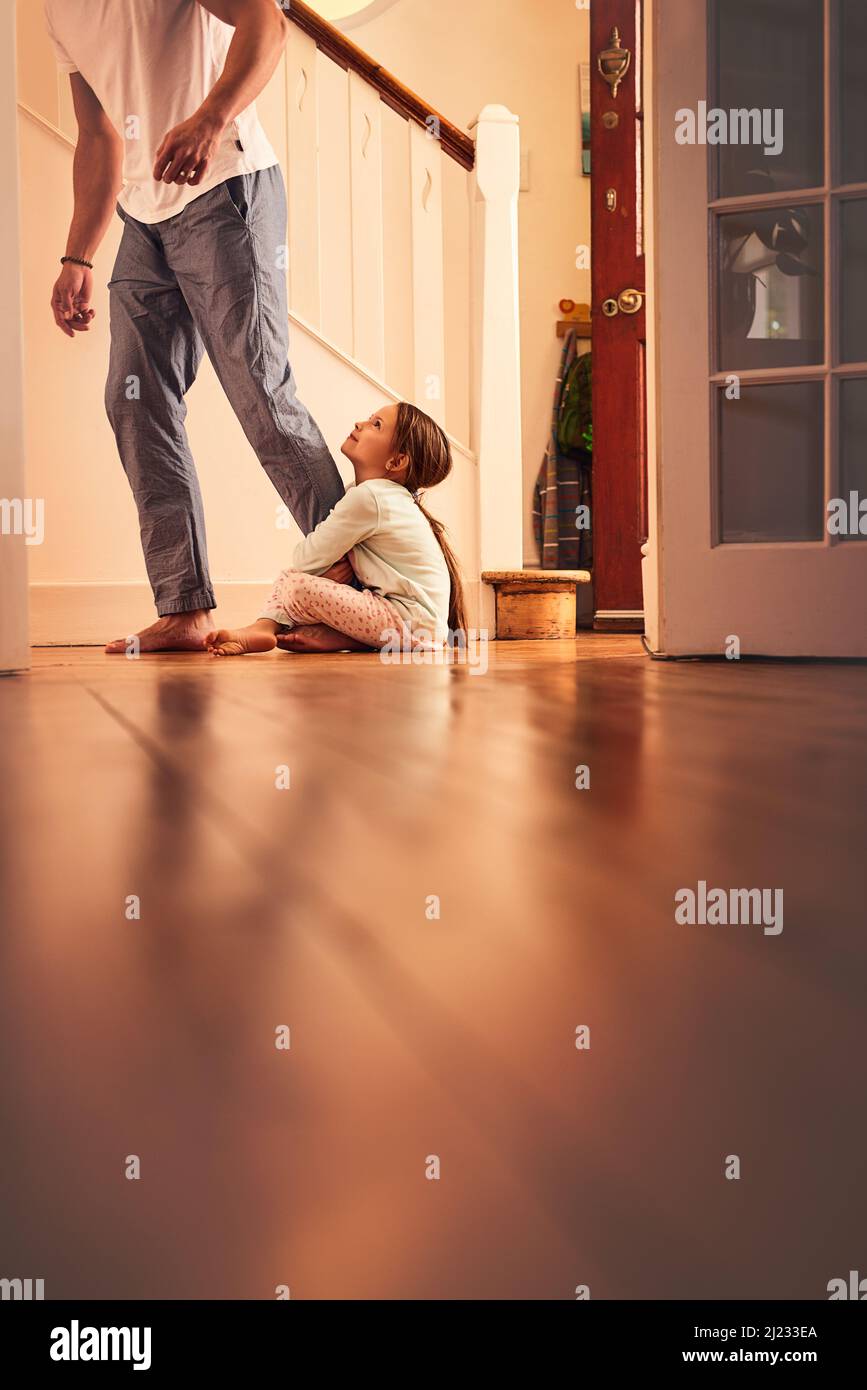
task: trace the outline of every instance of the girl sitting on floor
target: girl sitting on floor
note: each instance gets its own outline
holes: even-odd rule
[[[441,648],[450,633],[466,633],[463,592],[458,564],[445,538],[444,527],[422,505],[420,489],[433,487],[448,476],[453,463],[445,432],[428,416],[409,403],[386,406],[356,426],[341,448],[353,465],[356,481],[325,519],[295,549],[292,569],[283,570],[259,619],[248,627],[210,632],[205,643],[213,657],[268,652],[277,647],[304,653],[379,649],[399,637],[402,647]],[[365,588],[351,586],[354,574]]]

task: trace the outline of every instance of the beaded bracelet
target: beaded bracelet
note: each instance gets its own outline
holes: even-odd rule
[[[87,260],[73,256],[62,256],[60,259],[62,264],[69,262],[79,265],[92,270],[94,268],[92,263]]]

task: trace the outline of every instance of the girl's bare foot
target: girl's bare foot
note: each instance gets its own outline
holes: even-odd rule
[[[275,642],[283,650],[299,653],[323,653],[343,651],[370,651],[374,649],[324,624],[298,625],[286,633],[280,633]]]
[[[201,651],[205,649],[207,636],[214,631],[210,610],[199,610],[195,612],[167,615],[134,636],[140,653],[167,651]],[[125,654],[130,650],[131,636],[109,642],[104,649],[107,654]]]
[[[273,650],[276,645],[276,623],[264,620],[246,627],[234,630],[222,629],[210,633],[206,639],[206,647],[212,656],[222,657],[267,652]]]

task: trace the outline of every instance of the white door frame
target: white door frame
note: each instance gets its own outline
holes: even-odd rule
[[[26,494],[23,411],[23,362],[20,256],[17,109],[16,8],[12,3],[0,7],[0,186],[4,191],[4,215],[0,225],[0,255],[7,268],[13,268],[6,282],[7,305],[0,328],[0,502],[5,504],[0,511],[0,674],[26,670],[30,663],[26,541],[20,523]]]
[[[709,99],[707,8],[703,0],[657,0],[651,11],[652,158],[653,238],[651,306],[653,391],[650,458],[651,536],[645,568],[649,614],[648,641],[652,649],[669,655],[724,654],[729,637],[738,636],[742,655],[833,657],[867,657],[867,541],[802,543],[713,545],[713,507],[710,333],[711,269],[708,211],[708,147],[676,143],[676,112]],[[835,479],[826,476],[827,496],[837,496]],[[826,359],[833,347],[826,323]]]

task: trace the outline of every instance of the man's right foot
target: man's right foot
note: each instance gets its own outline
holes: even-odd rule
[[[214,630],[209,610],[202,610],[194,613],[171,615],[159,619],[152,625],[131,637],[117,639],[106,645],[105,652],[111,654],[127,654],[133,641],[137,642],[137,651],[141,653],[154,652],[205,651],[206,639]]]

